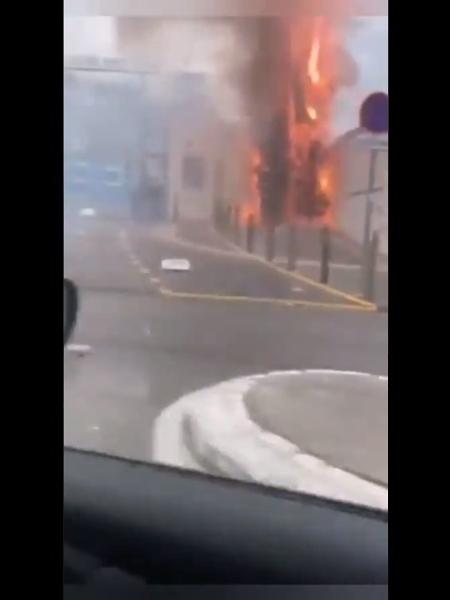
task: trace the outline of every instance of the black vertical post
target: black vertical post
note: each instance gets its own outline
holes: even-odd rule
[[[287,266],[288,270],[293,271],[295,270],[298,250],[298,232],[296,224],[290,224],[288,228],[287,253]]]
[[[220,231],[220,207],[219,203],[216,203],[214,210],[214,225],[216,230]]]
[[[379,236],[377,230],[373,234],[370,245],[370,253],[367,267],[367,272],[366,287],[364,295],[365,299],[373,303],[375,296],[375,288],[376,268],[378,256],[379,240]]]
[[[218,227],[219,231],[223,233],[224,229],[224,215],[225,217],[224,209],[221,203],[219,203],[218,214]]]
[[[226,211],[226,233],[229,235],[232,225],[232,207],[229,205],[228,204]]]
[[[268,262],[272,262],[274,258],[275,250],[275,232],[273,224],[268,224],[265,231],[266,235],[265,246],[265,257]]]
[[[234,242],[236,245],[240,245],[241,240],[240,239],[240,208],[236,205],[233,212],[233,232]]]
[[[215,197],[212,213],[213,225],[216,230],[219,230],[218,223],[219,201],[218,197]]]
[[[254,244],[255,226],[254,217],[251,215],[249,215],[247,220],[246,231],[246,248],[247,252],[252,253],[253,253],[254,248]]]
[[[320,232],[321,242],[321,254],[320,277],[320,282],[326,284],[328,283],[329,279],[329,272],[330,250],[330,232],[327,227],[323,227]]]

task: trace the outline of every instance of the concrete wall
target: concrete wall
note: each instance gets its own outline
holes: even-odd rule
[[[177,203],[179,218],[197,220],[203,219],[212,220],[216,203],[226,207],[245,201],[248,194],[248,177],[246,161],[248,157],[242,136],[238,129],[222,121],[214,115],[206,115],[201,123],[195,118],[187,119],[183,116],[174,119],[171,126],[169,174],[170,190],[170,209],[172,214]],[[204,180],[201,189],[196,189],[186,184],[183,178],[183,161],[188,156],[201,158],[204,168]]]
[[[190,122],[188,118],[173,118],[170,131],[169,172],[169,210],[171,215],[177,205],[178,217],[189,220],[210,219],[212,214],[214,190],[214,179],[213,175],[214,161],[216,154],[216,142],[214,132],[214,126],[211,122],[203,124]],[[183,176],[185,158],[194,158],[201,161],[203,174],[201,185],[196,187],[188,184]]]

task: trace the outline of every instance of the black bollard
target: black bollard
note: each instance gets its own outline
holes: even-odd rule
[[[236,245],[240,245],[241,241],[240,228],[240,211],[239,207],[236,206],[234,210],[233,221],[233,234],[234,242]]]
[[[267,225],[265,233],[266,233],[265,246],[265,257],[268,262],[272,262],[274,258],[275,252],[275,231],[273,225]]]
[[[298,250],[298,230],[296,224],[290,224],[288,228],[287,249],[287,267],[289,271],[294,271],[296,267],[297,254]]]
[[[320,234],[321,242],[321,254],[320,277],[320,283],[327,284],[329,280],[329,273],[330,251],[330,232],[327,227],[323,227]]]
[[[226,233],[229,235],[230,231],[231,233],[232,223],[232,208],[229,204],[226,209],[226,221],[225,225],[226,229]]]
[[[253,215],[249,215],[248,220],[247,218],[246,239],[246,251],[253,254],[254,248],[255,224]]]
[[[179,219],[179,213],[178,204],[175,204],[173,212],[173,223],[176,224],[178,223]]]
[[[364,292],[364,298],[369,301],[373,303],[375,296],[375,290],[376,268],[378,256],[379,240],[379,236],[377,231],[375,231],[372,236],[369,249],[369,254],[367,266],[366,285]]]

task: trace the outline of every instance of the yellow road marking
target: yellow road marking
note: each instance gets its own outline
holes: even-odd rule
[[[277,266],[259,257],[256,257],[259,262],[263,263],[275,271],[308,284],[313,287],[326,291],[332,295],[346,299],[349,301],[370,309],[377,309],[375,304],[361,299],[351,294],[346,293],[331,286],[317,282],[302,274],[291,272],[286,269]]]
[[[375,312],[376,308],[361,306],[355,306],[355,304],[344,304],[320,302],[290,299],[268,298],[263,298],[243,296],[232,296],[216,294],[193,293],[183,292],[175,292],[166,288],[158,288],[163,296],[173,298],[214,301],[231,302],[258,303],[278,305],[290,307],[301,306],[313,308],[322,308],[342,310],[353,310],[369,312]]]
[[[344,292],[326,284],[320,283],[302,274],[289,271],[285,269],[267,261],[263,258],[256,255],[252,255],[233,243],[223,238],[229,245],[241,253],[279,273],[297,280],[327,292],[337,297],[345,298],[351,302],[369,309],[376,310],[376,306],[375,304]]]
[[[326,284],[320,283],[302,274],[292,272],[267,261],[263,258],[249,253],[212,229],[213,233],[221,238],[233,250],[227,251],[196,243],[165,236],[161,234],[153,234],[153,238],[210,253],[229,257],[257,262],[281,274],[302,282],[335,296],[348,300],[352,304],[343,304],[290,299],[261,298],[242,296],[231,296],[227,295],[177,292],[162,287],[158,288],[161,294],[168,297],[172,297],[221,301],[274,304],[285,306],[303,306],[323,308],[331,308],[343,310],[356,310],[368,312],[376,312],[377,308],[375,304],[344,292]]]

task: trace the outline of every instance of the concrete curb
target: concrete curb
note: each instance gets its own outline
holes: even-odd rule
[[[290,442],[272,433],[263,430],[250,419],[242,398],[256,382],[268,375],[290,375],[311,372],[305,371],[276,372],[239,378],[188,394],[164,410],[154,424],[151,453],[152,461],[211,473],[236,479],[258,482],[264,484],[386,510],[388,506],[388,489],[331,465],[316,457],[307,454]],[[313,370],[317,373],[353,375],[349,372],[324,370]],[[374,377],[368,374],[353,373],[359,376]]]

